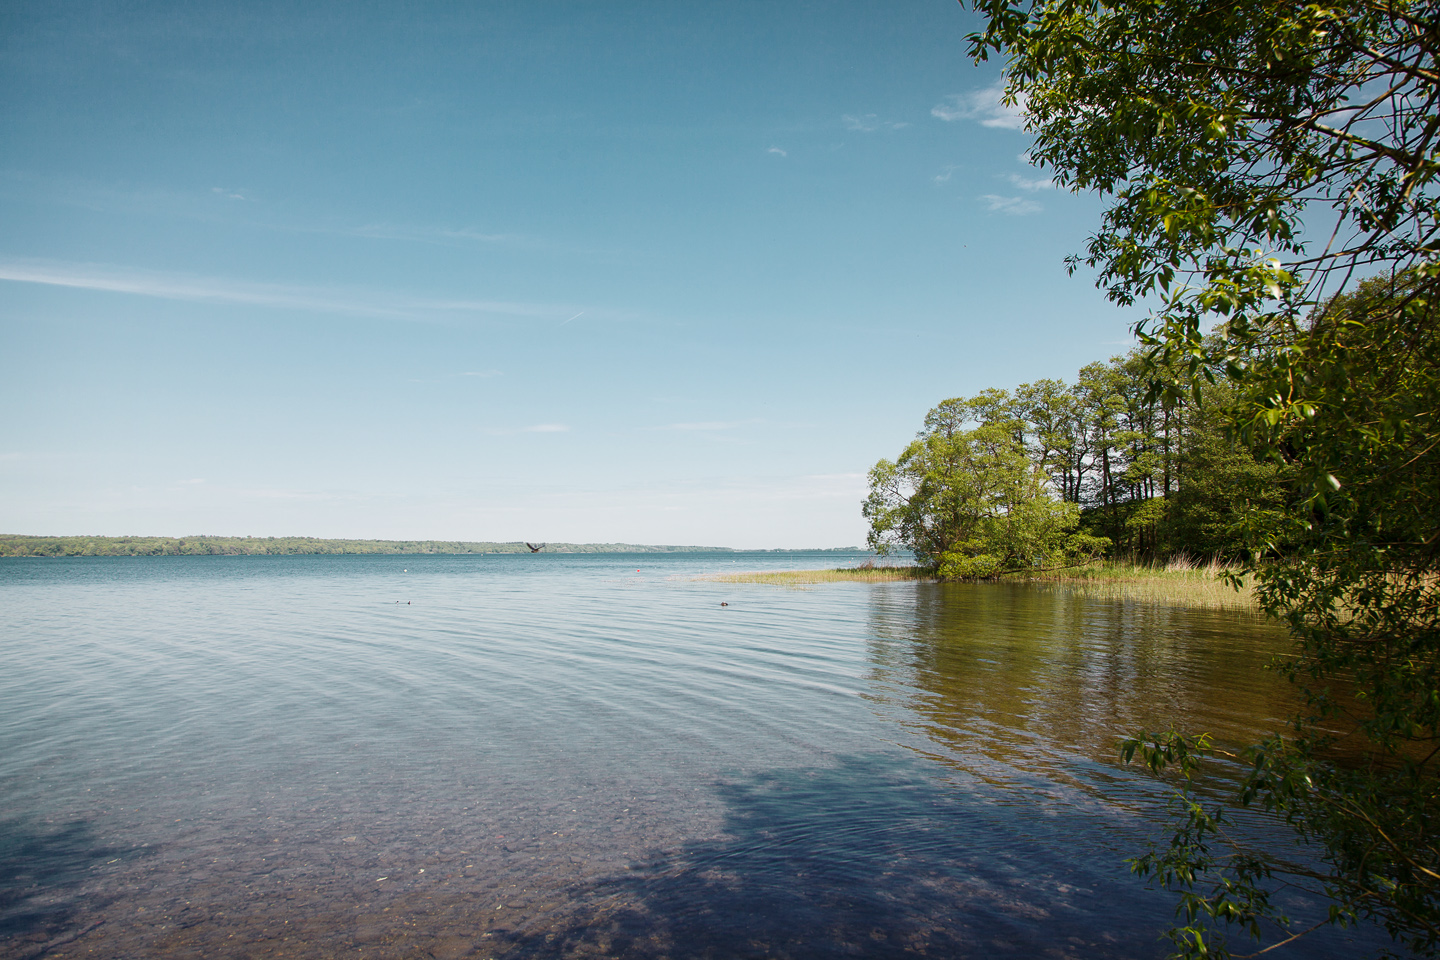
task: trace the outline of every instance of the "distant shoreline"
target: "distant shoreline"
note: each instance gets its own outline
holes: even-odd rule
[[[0,557],[62,557],[308,555],[493,555],[528,554],[532,552],[525,542],[442,541],[438,540],[375,540],[298,537],[234,537],[212,536],[165,537],[55,537],[0,534]],[[637,553],[837,553],[864,552],[858,547],[752,550],[725,547],[658,545],[618,543],[547,543],[541,552],[564,554]]]

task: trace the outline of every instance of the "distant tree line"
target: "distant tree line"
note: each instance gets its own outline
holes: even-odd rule
[[[869,543],[876,550],[909,549],[944,577],[978,577],[1029,567],[1062,565],[1101,555],[1155,559],[1180,554],[1202,557],[1242,558],[1249,548],[1248,530],[1257,517],[1281,508],[1284,496],[1276,461],[1259,458],[1227,428],[1228,387],[1202,379],[1198,387],[1210,402],[1184,405],[1155,403],[1151,386],[1157,375],[1139,350],[1082,367],[1073,383],[1048,379],[945,401],[928,413],[922,430],[896,461],[881,460],[869,474],[871,491],[863,510],[871,525]]]
[[[15,557],[231,555],[320,555],[331,554],[384,555],[434,554],[440,555],[493,554],[530,554],[530,549],[522,542],[404,541],[331,539],[300,537],[232,537],[198,536],[177,538],[155,537],[56,537],[0,535],[0,556]],[[545,553],[651,553],[723,551],[729,548],[686,546],[664,546],[615,543],[601,544],[554,543],[546,546]]]

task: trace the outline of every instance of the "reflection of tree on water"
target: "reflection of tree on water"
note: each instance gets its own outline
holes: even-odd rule
[[[1122,859],[1144,852],[1146,842],[1157,838],[1162,807],[1173,794],[1166,783],[1119,766],[1118,741],[1145,727],[1180,726],[1213,734],[1219,744],[1236,747],[1252,742],[1296,708],[1293,688],[1264,667],[1288,642],[1283,630],[1254,616],[1082,598],[1060,589],[1019,584],[925,585],[871,592],[870,700],[878,713],[921,735],[904,743],[985,784],[978,790],[1003,803],[1030,810],[1030,823],[1047,817],[1068,825],[1069,835],[1059,842],[1070,858],[1108,865],[1118,875],[1127,870]],[[1306,958],[1353,956],[1384,941],[1383,931],[1368,926],[1349,931],[1329,930],[1294,952]],[[1239,839],[1288,837],[1262,809],[1232,810],[1232,836]],[[1300,928],[1323,916],[1329,902],[1287,890],[1276,897]],[[1172,923],[1169,907],[1130,917],[1158,932]],[[1232,796],[1214,783],[1205,792]]]
[[[877,711],[924,735],[942,759],[982,778],[1001,782],[1036,774],[1073,783],[1080,769],[1108,782],[1120,739],[1146,726],[1163,728],[1175,722],[1214,734],[1219,742],[1246,743],[1294,708],[1290,688],[1263,667],[1284,642],[1283,632],[1259,619],[1233,613],[1080,598],[1058,589],[1020,584],[956,584],[873,591],[870,613],[872,699]]]
[[[8,945],[6,956],[37,957],[72,940],[84,930],[78,917],[78,890],[97,866],[118,853],[98,842],[85,821],[72,822],[54,830],[15,820],[0,821],[0,944]]]
[[[1094,865],[1066,855],[1061,832],[1042,823],[1019,822],[1007,808],[975,804],[967,794],[935,779],[925,763],[885,754],[847,757],[834,767],[768,772],[719,787],[726,813],[723,839],[689,844],[677,854],[573,894],[574,906],[528,924],[497,946],[498,956],[753,957],[1043,956],[1088,958],[1160,956],[1151,926],[1134,924],[1133,916],[1167,909],[1165,902],[1105,863]]]

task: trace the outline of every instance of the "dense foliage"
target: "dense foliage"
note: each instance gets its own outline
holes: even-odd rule
[[[912,550],[919,564],[948,579],[985,577],[1027,566],[1051,563],[1065,552],[1078,519],[1078,508],[1051,496],[1043,474],[1029,462],[1016,422],[1000,420],[965,429],[972,416],[971,402],[955,400],[931,411],[925,429],[894,463],[882,460],[870,473],[871,492],[862,510],[871,523],[870,544],[883,553],[896,544]]]
[[[1181,894],[1181,924],[1171,933],[1181,954],[1227,956],[1224,930],[1234,925],[1282,944],[1295,935],[1272,893],[1285,883],[1333,897],[1329,923],[1373,917],[1415,954],[1440,953],[1440,855],[1434,835],[1440,803],[1435,764],[1440,747],[1440,570],[1440,388],[1436,296],[1440,279],[1440,9],[1419,0],[1254,0],[1225,4],[1154,0],[971,0],[988,23],[972,40],[973,57],[1006,56],[1009,102],[1025,107],[1036,162],[1051,167],[1060,183],[1109,197],[1108,209],[1083,258],[1112,298],[1126,304],[1151,296],[1159,305],[1139,331],[1169,401],[1203,402],[1205,383],[1227,383],[1222,424],[1272,461],[1286,479],[1283,507],[1244,523],[1262,604],[1293,629],[1296,655],[1282,666],[1305,692],[1308,708],[1287,730],[1243,752],[1248,771],[1237,799],[1291,826],[1301,851],[1236,846],[1225,839],[1232,808],[1203,800],[1192,780],[1205,777],[1216,751],[1205,736],[1145,735],[1128,742],[1125,755],[1185,774],[1180,820],[1172,840],[1135,864]]]
[[[1165,408],[1148,397],[1151,374],[1138,352],[1082,367],[1073,385],[1051,379],[946,401],[927,414],[924,429],[895,461],[881,460],[870,473],[870,494],[862,510],[871,525],[869,544],[881,552],[897,547],[913,550],[919,563],[945,578],[979,578],[1030,568],[1072,564],[1103,553],[1151,559],[1179,554],[1232,559],[1244,556],[1255,517],[1272,514],[1283,500],[1275,464],[1259,461],[1225,429],[1225,420],[1212,408]],[[1205,392],[1219,401],[1228,396],[1222,388],[1206,385]]]
[[[1323,306],[1284,350],[1255,358],[1229,411],[1236,429],[1249,435],[1291,471],[1286,509],[1255,517],[1250,533],[1265,551],[1255,570],[1261,605],[1287,622],[1296,641],[1294,656],[1278,665],[1303,691],[1308,708],[1285,737],[1278,734],[1245,753],[1250,765],[1239,799],[1282,818],[1321,861],[1317,866],[1276,851],[1245,850],[1221,842],[1232,816],[1223,805],[1201,803],[1187,790],[1182,823],[1171,844],[1137,860],[1137,867],[1181,891],[1186,925],[1174,932],[1189,954],[1224,953],[1202,920],[1234,922],[1258,932],[1261,919],[1284,920],[1270,895],[1277,882],[1325,892],[1335,900],[1334,920],[1374,916],[1419,955],[1440,951],[1440,792],[1434,766],[1440,735],[1440,576],[1436,568],[1440,522],[1440,353],[1435,306],[1408,277],[1369,280]],[[1216,750],[1201,738],[1172,734],[1140,736],[1126,744],[1127,757],[1140,753],[1156,770],[1175,764],[1192,778]]]
[[[972,0],[988,27],[971,38],[974,57],[1005,52],[1011,103],[1023,104],[1034,141],[1031,159],[1052,169],[1061,184],[1113,198],[1085,257],[1112,298],[1124,302],[1159,293],[1165,300],[1153,326],[1172,353],[1201,361],[1201,336],[1218,315],[1228,318],[1227,336],[1210,359],[1235,360],[1237,347],[1260,346],[1333,294],[1346,291],[1357,276],[1422,267],[1429,285],[1440,223],[1436,60],[1440,39],[1434,4],[1401,0],[1259,0],[1222,4],[1167,0],[1129,0],[1104,4],[1091,0]]]

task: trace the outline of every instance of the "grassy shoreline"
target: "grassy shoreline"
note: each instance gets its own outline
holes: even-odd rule
[[[1215,562],[1199,564],[1182,559],[1156,565],[1114,562],[1071,568],[1010,575],[990,583],[1026,583],[1054,589],[1081,598],[1254,612],[1259,613],[1250,584],[1237,591],[1219,578],[1229,568]],[[915,566],[865,566],[838,569],[747,572],[707,576],[697,579],[722,583],[753,583],[800,588],[832,582],[935,582]]]
[[[1260,613],[1251,583],[1247,582],[1238,590],[1221,579],[1222,575],[1236,568],[1215,562],[1195,563],[1181,558],[1165,564],[1107,563],[1013,578],[1041,584],[1053,584],[1073,595],[1090,598],[1237,610]]]

